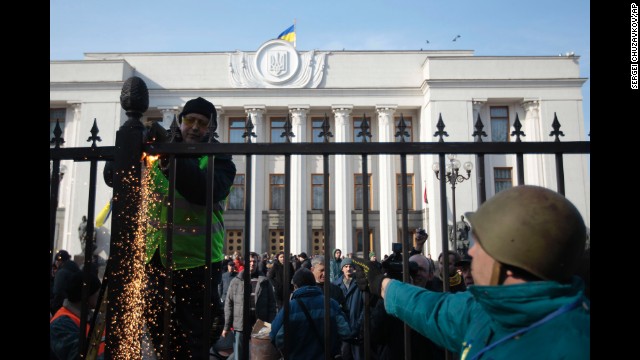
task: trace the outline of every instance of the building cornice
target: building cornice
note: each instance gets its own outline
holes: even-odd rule
[[[451,79],[425,80],[421,87],[423,93],[429,88],[510,88],[515,87],[528,88],[551,87],[581,87],[587,80],[587,78],[576,78],[572,79],[486,79]]]
[[[116,90],[121,91],[124,83],[124,81],[115,81],[113,82],[50,82],[50,91],[75,91],[106,90]]]

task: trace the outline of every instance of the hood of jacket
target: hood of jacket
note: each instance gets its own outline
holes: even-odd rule
[[[323,294],[322,290],[317,286],[304,286],[300,288],[299,288],[294,291],[292,295],[292,299],[294,298],[311,297],[321,295]]]

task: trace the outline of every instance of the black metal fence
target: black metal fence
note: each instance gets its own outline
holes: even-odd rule
[[[251,117],[246,120],[245,143],[202,143],[198,144],[170,143],[143,144],[144,128],[140,120],[148,105],[148,93],[143,80],[134,77],[126,81],[121,98],[121,103],[129,119],[117,131],[115,146],[98,147],[95,142],[100,140],[95,120],[89,139],[92,143],[90,147],[62,148],[61,128],[55,127],[50,154],[52,165],[50,200],[50,254],[53,254],[56,209],[58,205],[59,169],[61,160],[90,161],[90,188],[87,215],[87,234],[93,234],[97,161],[114,160],[113,209],[110,256],[103,284],[108,284],[106,323],[106,358],[121,358],[118,353],[122,340],[117,334],[123,333],[132,324],[126,324],[128,308],[122,304],[128,272],[133,268],[132,245],[138,226],[136,213],[142,202],[140,187],[143,152],[150,155],[163,155],[169,158],[169,203],[173,205],[175,193],[175,156],[209,156],[209,169],[213,169],[214,154],[244,155],[246,159],[245,240],[251,237],[251,198],[254,191],[251,187],[251,169],[254,156],[285,155],[285,231],[284,254],[290,254],[290,243],[286,235],[290,233],[291,206],[290,201],[290,175],[291,155],[323,155],[324,204],[329,204],[329,158],[336,155],[361,155],[363,174],[368,174],[369,155],[400,154],[402,183],[402,235],[403,281],[409,282],[408,254],[411,247],[408,222],[406,155],[438,155],[439,169],[445,169],[445,154],[476,154],[476,173],[478,177],[479,203],[486,199],[484,177],[485,172],[484,157],[491,154],[515,154],[517,163],[517,185],[524,184],[524,154],[555,154],[557,191],[564,194],[565,190],[563,157],[567,154],[590,154],[590,141],[561,142],[560,124],[555,115],[549,135],[554,141],[536,142],[521,142],[523,134],[517,115],[512,134],[514,141],[501,143],[481,141],[486,135],[479,115],[475,123],[474,142],[444,142],[444,136],[448,136],[442,116],[437,123],[436,142],[367,142],[370,135],[368,123],[364,115],[359,136],[363,142],[346,143],[328,142],[332,135],[326,115],[320,136],[324,138],[324,143],[291,143],[291,122],[287,121],[283,135],[286,139],[286,143],[252,143],[251,138],[255,136]],[[448,250],[446,179],[443,175],[439,180],[441,224],[439,229],[444,253]],[[330,251],[335,245],[331,240],[329,209],[325,205],[323,218],[325,267],[329,269]],[[370,359],[370,322],[369,295],[364,292],[365,305],[364,338],[365,358]],[[325,316],[324,320],[325,358],[330,359],[330,341],[329,296],[324,296]],[[363,191],[363,234],[369,234],[369,192]],[[168,264],[171,260],[173,209],[169,208],[167,236]],[[169,267],[165,296],[164,318],[168,320],[169,301],[171,297],[171,267]],[[88,279],[89,264],[92,257],[92,241],[85,241],[85,275]],[[88,310],[85,301],[89,294],[87,285],[83,289],[83,301],[81,329],[85,328],[85,321]],[[285,344],[283,355],[287,359],[291,338],[288,331],[288,321],[284,322]],[[212,201],[213,173],[209,170],[207,209],[211,209]],[[249,304],[250,280],[248,270],[244,275],[245,289],[245,304]],[[405,358],[410,359],[410,335],[405,324]],[[288,320],[289,288],[284,286],[283,307]],[[209,139],[215,139],[217,125],[214,118],[209,127]],[[284,280],[289,278],[289,256],[284,256]],[[244,246],[245,268],[249,268],[250,246]],[[87,349],[88,343],[82,330],[79,335],[81,349]],[[244,329],[250,329],[248,312],[250,306],[245,306]],[[244,331],[245,354],[248,354],[250,331]],[[211,217],[207,223],[207,244],[211,243]],[[209,306],[205,306],[205,323],[209,323],[212,315]],[[165,336],[163,359],[168,359],[168,336]],[[444,279],[448,278],[448,257],[444,256]],[[364,241],[363,254],[369,254],[369,241]],[[175,121],[169,132],[174,137],[178,129]],[[206,281],[206,296],[216,289],[210,289],[210,281]],[[329,281],[325,281],[324,294],[330,294]],[[402,118],[398,128],[400,134],[405,132]],[[368,177],[363,175],[363,187],[368,189]],[[209,356],[209,344],[203,347],[203,355]],[[209,338],[210,328],[206,327],[205,338]],[[212,274],[208,271],[204,274],[209,279]],[[445,292],[449,284],[444,280]],[[170,321],[164,321],[166,328]]]

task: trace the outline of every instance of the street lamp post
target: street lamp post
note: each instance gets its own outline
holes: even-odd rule
[[[453,243],[454,251],[458,252],[457,243],[456,209],[456,200],[455,195],[456,183],[461,183],[469,178],[474,165],[470,162],[465,162],[463,166],[467,173],[466,177],[458,173],[461,165],[460,161],[456,159],[456,155],[451,153],[448,157],[450,162],[446,167],[446,174],[444,174],[446,182],[451,183],[452,193],[452,202],[453,224]],[[440,180],[440,171],[438,163],[434,163],[432,167],[437,179]]]

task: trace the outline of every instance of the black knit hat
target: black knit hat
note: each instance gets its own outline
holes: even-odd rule
[[[182,111],[179,115],[178,119],[181,124],[183,116],[188,114],[193,113],[199,114],[205,116],[209,119],[216,119],[217,113],[214,105],[210,102],[206,100],[200,97],[190,100],[186,103]]]
[[[72,275],[66,288],[67,294],[67,299],[72,302],[77,302],[81,301],[82,293],[83,271],[77,271]],[[89,288],[89,296],[93,295],[97,291],[100,289],[101,283],[97,275],[91,272],[89,276],[89,280],[88,284]]]
[[[59,250],[55,256],[55,260],[59,260],[64,262],[70,259],[70,254],[65,250]]]
[[[465,266],[469,266],[471,263],[472,257],[468,255],[465,255],[462,259],[456,262],[455,262],[454,266],[459,267]]]
[[[316,283],[314,274],[308,269],[306,268],[301,268],[295,272],[292,280],[292,284],[299,288],[305,286],[315,286]]]

